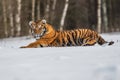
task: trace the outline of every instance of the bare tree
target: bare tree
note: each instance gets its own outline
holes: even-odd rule
[[[10,25],[9,23],[10,27],[10,36],[13,37],[14,35],[14,31],[13,18],[13,13],[12,4],[11,0],[9,0],[9,5],[8,3],[9,6],[8,11],[9,9],[9,13]]]
[[[113,0],[109,0],[108,3],[109,8],[108,11],[109,15],[108,13],[108,19],[109,25],[108,23],[109,27],[109,31],[112,31],[113,30],[114,22],[114,14],[115,16],[114,11],[114,1]]]
[[[97,13],[97,28],[99,33],[101,33],[101,24],[102,23],[101,19],[102,21],[101,16],[101,0],[98,0]]]
[[[55,13],[56,2],[58,1],[54,0],[53,0],[52,9],[51,17],[51,21],[53,21],[55,17],[54,15]]]
[[[7,24],[7,15],[6,4],[5,5],[6,0],[2,0],[3,11],[3,15],[4,27],[5,37],[8,37]]]
[[[34,22],[35,18],[35,0],[32,0],[32,19]]]
[[[106,33],[108,30],[108,22],[107,11],[106,0],[103,0],[102,9],[103,7],[103,20]]]
[[[17,0],[17,6],[18,4],[17,8],[16,19],[16,36],[20,36],[21,26],[21,20],[20,22],[21,18],[21,0]]]
[[[60,24],[60,29],[62,32],[64,24],[66,15],[67,13],[68,7],[69,3],[68,5],[69,1],[70,0],[65,0],[65,4],[64,8],[61,19]]]
[[[37,18],[39,21],[40,17],[40,0],[38,0],[37,5]]]
[[[50,8],[50,0],[47,0],[46,8],[45,13],[45,17],[48,21],[49,20],[49,16]]]

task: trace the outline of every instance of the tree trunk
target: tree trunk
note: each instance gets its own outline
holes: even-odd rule
[[[109,31],[112,32],[113,30],[115,18],[115,14],[114,11],[115,13],[114,8],[114,1],[113,0],[109,0],[109,16],[108,14],[109,18]]]
[[[34,22],[35,18],[35,0],[32,0],[32,19]]]
[[[64,8],[61,19],[60,24],[60,29],[62,32],[64,24],[66,15],[67,13],[69,2],[69,0],[65,0],[65,4]]]
[[[98,33],[101,33],[101,23],[102,23],[101,19],[102,21],[101,16],[101,0],[98,0],[98,4],[97,11],[97,27],[98,31],[97,29]]]
[[[103,19],[104,25],[105,29],[104,27],[106,33],[108,30],[108,22],[107,11],[106,0],[103,0],[102,9],[103,7]]]
[[[49,16],[50,8],[50,0],[47,0],[46,8],[45,13],[45,17],[48,21],[49,20]]]
[[[53,1],[52,7],[51,20],[52,24],[53,22],[53,21],[55,17],[55,12],[56,2],[58,1],[54,0]]]
[[[10,25],[10,37],[13,37],[14,35],[14,30],[13,19],[13,15],[12,4],[11,0],[9,0],[9,6],[8,10],[9,8],[9,13]]]
[[[21,20],[20,22],[21,18],[21,0],[17,0],[17,6],[18,4],[17,8],[16,21],[16,36],[20,36],[21,26]]]
[[[40,0],[38,0],[37,5],[37,18],[39,21],[40,17]]]
[[[6,4],[5,5],[6,0],[2,0],[3,11],[3,15],[4,27],[5,37],[8,37],[8,33],[7,26],[7,15]]]

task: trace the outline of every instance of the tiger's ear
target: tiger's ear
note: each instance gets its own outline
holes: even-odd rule
[[[31,26],[33,22],[34,21],[30,21],[29,24],[29,26]]]
[[[35,22],[34,21],[30,21],[29,24],[30,28],[35,29]]]
[[[46,24],[46,20],[44,18],[42,21],[43,24]]]

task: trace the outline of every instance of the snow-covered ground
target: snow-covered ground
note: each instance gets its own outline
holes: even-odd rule
[[[23,46],[28,44],[31,42],[35,41],[34,39],[27,37],[16,38],[2,39],[0,41],[0,80],[120,80],[120,33],[114,33],[112,34],[102,34],[103,38],[104,38],[108,41],[112,41],[111,40],[115,41],[115,44],[111,46],[99,46],[99,45],[83,47],[55,47],[41,48],[21,49],[18,47]]]

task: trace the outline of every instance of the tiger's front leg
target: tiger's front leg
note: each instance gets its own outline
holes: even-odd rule
[[[20,47],[21,48],[35,48],[39,47],[39,43],[38,45],[35,41],[34,43],[30,43],[29,45]]]
[[[30,45],[19,47],[22,48],[34,48],[43,47],[47,47],[48,46],[46,42],[44,41],[37,41],[35,42],[28,44]]]

